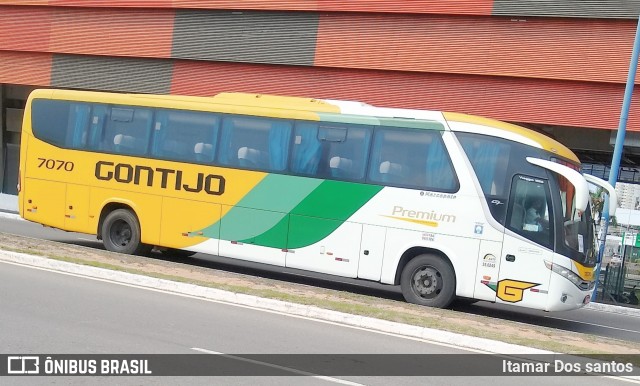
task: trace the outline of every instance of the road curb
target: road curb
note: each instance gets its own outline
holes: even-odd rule
[[[0,218],[4,218],[8,219],[19,220],[25,221],[19,214],[15,213],[0,211]]]
[[[583,308],[590,309],[600,311],[620,314],[628,316],[638,317],[640,318],[640,308],[635,308],[620,306],[613,305],[600,303],[590,303]]]
[[[0,260],[46,269],[148,288],[210,300],[302,317],[325,321],[420,339],[428,341],[442,343],[458,347],[478,350],[490,353],[518,355],[539,354],[555,354],[554,352],[482,338],[428,328],[415,326],[335,311],[322,309],[318,307],[287,302],[273,299],[269,299],[212,288],[106,269],[81,265],[22,253],[7,251],[0,251]]]

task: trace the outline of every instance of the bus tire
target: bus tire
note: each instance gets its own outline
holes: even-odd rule
[[[137,218],[129,209],[116,209],[106,216],[102,225],[102,230],[101,234],[104,246],[109,251],[127,254],[133,254],[142,255],[148,253],[151,249],[151,247],[141,242],[141,229]]]
[[[410,260],[402,270],[400,283],[403,296],[407,302],[431,307],[442,308],[446,307],[454,300],[455,296],[456,281],[454,271],[450,263],[439,256],[431,254],[422,254]]]

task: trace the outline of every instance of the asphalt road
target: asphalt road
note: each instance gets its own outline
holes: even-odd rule
[[[269,361],[248,363],[241,360],[240,354],[466,354],[470,352],[451,347],[349,327],[198,299],[0,262],[0,337],[2,352],[17,354],[143,354],[147,353],[188,354],[224,353],[231,362],[242,361],[241,366],[268,366]],[[590,377],[491,377],[477,378],[461,377],[315,376],[311,374],[305,377],[293,376],[297,370],[293,367],[281,366],[276,370],[293,373],[287,377],[254,377],[249,375],[237,377],[194,378],[104,378],[68,377],[21,378],[17,376],[0,379],[1,384],[35,384],[50,383],[73,384],[101,383],[134,384],[263,384],[267,385],[300,384],[433,385],[459,385],[476,384],[509,385],[516,381],[522,385],[534,385],[544,381],[546,385],[561,385],[578,384],[582,386],[624,384],[616,378]],[[451,359],[452,372],[465,374],[465,363]]]
[[[640,317],[583,309],[565,312],[549,313],[507,305],[479,302],[471,305],[454,305],[454,309],[466,312],[563,330],[585,333],[640,343]],[[189,259],[182,259],[175,264],[191,264],[213,269],[222,270],[286,281],[301,283],[308,285],[382,297],[404,302],[399,288],[366,281],[338,277],[290,269],[202,254],[197,254]],[[61,231],[25,221],[0,218],[0,231],[25,236],[103,249],[103,244],[94,237],[96,236]],[[163,258],[160,254],[154,258]]]

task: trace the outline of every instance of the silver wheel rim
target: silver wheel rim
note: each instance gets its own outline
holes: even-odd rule
[[[442,291],[444,283],[442,275],[438,270],[431,266],[422,266],[415,269],[411,277],[411,287],[413,292],[420,298],[431,300],[436,298]]]

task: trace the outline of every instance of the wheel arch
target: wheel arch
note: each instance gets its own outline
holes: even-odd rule
[[[411,260],[416,257],[425,254],[431,254],[436,255],[443,259],[446,263],[450,265],[456,277],[456,283],[457,281],[457,276],[455,268],[450,259],[445,253],[438,249],[421,246],[415,246],[406,250],[401,256],[397,266],[394,281],[394,285],[399,285],[403,269],[407,264]]]
[[[140,225],[140,219],[133,205],[130,203],[119,201],[112,201],[104,204],[101,210],[97,226],[97,237],[100,241],[102,238],[102,228],[105,218],[112,212],[118,209],[125,209],[130,211],[136,218]],[[140,226],[140,232],[142,236],[142,226]]]

